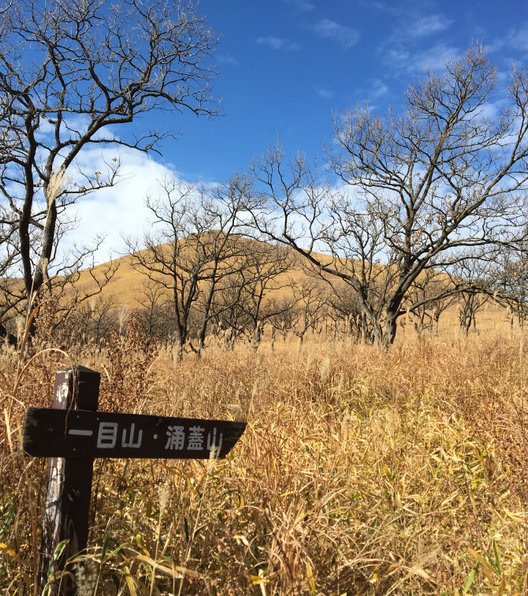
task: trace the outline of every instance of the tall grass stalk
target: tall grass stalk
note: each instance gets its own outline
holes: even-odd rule
[[[97,461],[92,499],[95,512],[88,555],[99,563],[98,594],[321,594],[525,594],[528,588],[527,521],[528,474],[526,376],[526,357],[519,337],[492,335],[463,339],[454,335],[403,341],[387,352],[363,345],[306,342],[301,351],[295,343],[276,343],[275,351],[209,348],[197,359],[188,355],[179,363],[163,348],[146,347],[139,336],[112,338],[103,352],[46,350],[20,367],[9,356],[0,356],[4,412],[0,440],[0,592],[24,594],[34,591],[45,468],[45,461],[27,459],[20,450],[21,428],[26,407],[51,404],[54,373],[75,361],[102,372],[100,409],[205,418],[248,418],[248,429],[228,459],[208,462],[129,460],[125,469],[119,460]]]

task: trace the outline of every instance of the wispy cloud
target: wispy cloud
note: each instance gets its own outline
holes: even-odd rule
[[[525,25],[520,28],[511,31],[508,37],[508,44],[515,49],[520,50],[524,52],[528,51],[528,25]]]
[[[501,51],[507,48],[522,52],[528,52],[528,25],[523,25],[519,27],[510,29],[506,35],[494,39],[485,43],[485,48],[488,53],[492,53]]]
[[[317,87],[317,93],[321,98],[325,99],[329,99],[333,98],[335,94],[333,90],[327,87]]]
[[[385,95],[389,91],[389,87],[380,79],[374,79],[372,82],[372,86],[369,91],[368,95],[370,100],[376,100]]]
[[[270,48],[276,51],[281,50],[292,51],[299,50],[301,46],[297,43],[285,39],[272,36],[264,36],[257,39],[257,44],[265,46]]]
[[[441,14],[434,14],[420,17],[406,27],[406,35],[413,38],[420,38],[444,31],[451,25],[452,21],[443,15]]]
[[[309,11],[314,10],[315,6],[316,5],[312,2],[308,0],[284,0],[282,1],[293,6],[297,9],[303,11]]]
[[[314,32],[321,38],[330,39],[336,42],[344,48],[348,49],[356,45],[360,38],[360,34],[356,29],[338,23],[329,19],[323,19],[314,25]]]
[[[413,54],[411,58],[411,64],[413,64],[413,69],[420,70],[424,72],[429,71],[433,72],[443,70],[445,66],[446,62],[452,61],[461,56],[460,49],[441,43],[435,45],[432,47],[421,52]]]
[[[447,62],[455,59],[460,56],[460,52],[458,48],[440,43],[421,51],[412,51],[402,47],[396,47],[384,51],[385,62],[393,69],[402,72],[415,73],[434,72],[442,70]]]
[[[219,63],[224,64],[235,67],[239,67],[240,63],[235,57],[230,54],[219,54],[216,59]]]
[[[453,22],[443,14],[417,15],[413,12],[412,14],[407,13],[401,14],[394,20],[395,24],[391,33],[387,38],[384,44],[384,48],[397,46],[399,48],[406,48],[419,42],[423,43],[424,39],[447,30]]]
[[[361,88],[355,95],[358,105],[367,105],[370,111],[375,111],[377,108],[377,102],[383,97],[389,93],[390,89],[386,83],[381,78],[375,78],[367,81],[368,86]]]

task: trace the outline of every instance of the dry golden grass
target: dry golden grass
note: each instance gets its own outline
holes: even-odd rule
[[[388,353],[369,346],[310,342],[300,351],[296,343],[278,344],[276,352],[209,348],[200,360],[190,356],[178,363],[167,350],[143,349],[141,339],[132,332],[127,338],[114,338],[103,354],[41,352],[22,371],[13,356],[2,356],[0,361],[3,421],[0,439],[0,592],[10,594],[32,594],[37,566],[45,464],[21,453],[20,432],[26,406],[50,403],[55,370],[77,362],[102,372],[101,409],[248,420],[247,431],[226,461],[209,462],[98,460],[95,469],[90,547],[86,557],[86,593],[120,594],[524,594],[528,589],[527,477],[528,453],[527,361],[522,337],[494,334],[466,339],[454,334],[418,339],[409,333]]]
[[[117,307],[130,308],[137,308],[140,301],[143,297],[144,290],[148,282],[147,276],[138,269],[133,267],[133,255],[126,255],[116,260],[117,271],[108,284],[105,285],[100,294],[104,299],[111,299]],[[277,279],[277,286],[281,288],[273,293],[274,299],[280,299],[292,296],[291,288],[286,287],[293,282],[304,283],[311,279],[304,270],[299,260],[292,251],[291,256],[293,263],[291,270],[279,275]],[[104,279],[103,271],[109,266],[107,262],[89,269],[81,271],[79,279],[75,284],[75,288],[80,292],[90,293],[96,290],[96,284],[92,275],[97,279]]]

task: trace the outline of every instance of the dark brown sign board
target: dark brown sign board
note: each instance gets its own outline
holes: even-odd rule
[[[195,459],[224,458],[242,435],[246,426],[246,422],[237,422],[115,413],[74,409],[69,410],[48,408],[28,408],[24,430],[23,447],[26,453],[33,456],[85,459],[102,458],[154,458]]]
[[[24,429],[23,446],[28,455],[48,458],[48,477],[42,533],[41,557],[37,591],[53,596],[73,596],[79,594],[82,583],[84,562],[75,558],[87,548],[89,528],[89,511],[94,458],[160,458],[195,459],[224,458],[246,429],[246,422],[236,422],[102,412],[98,410],[100,373],[82,366],[75,366],[56,373],[53,408],[28,408]]]

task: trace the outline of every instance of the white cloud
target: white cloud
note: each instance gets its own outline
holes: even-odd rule
[[[330,99],[334,97],[334,91],[327,87],[318,87],[317,90],[317,94],[324,99]]]
[[[520,52],[524,54],[528,53],[528,24],[524,24],[517,28],[510,29],[506,35],[499,37],[487,42],[484,47],[488,54],[496,53],[502,51],[507,50],[511,51],[512,49],[516,52]],[[514,62],[512,58],[509,59]]]
[[[508,41],[509,45],[515,49],[525,52],[528,52],[528,25],[525,25],[520,28],[511,31],[508,37]]]
[[[500,121],[499,120],[503,105],[504,102],[486,102],[480,107],[479,111],[478,116],[484,120],[492,123]]]
[[[446,62],[454,60],[460,56],[460,52],[457,48],[443,44],[437,44],[427,50],[413,55],[412,59],[415,69],[425,71],[438,71],[444,69]]]
[[[460,56],[460,52],[457,48],[440,43],[422,51],[415,52],[399,47],[393,48],[385,52],[385,59],[392,69],[403,71],[413,74],[417,73],[432,72],[437,72],[444,69],[446,62],[451,61]]]
[[[386,95],[389,91],[389,87],[385,84],[383,80],[377,78],[369,81],[369,86],[361,90],[357,95],[359,104],[366,104],[370,111],[375,111],[377,108],[376,102],[382,97]]]
[[[240,62],[233,56],[231,54],[227,53],[228,54],[219,54],[216,58],[219,63],[224,64],[235,67],[239,67],[240,66]]]
[[[120,167],[120,180],[115,187],[100,190],[80,199],[68,209],[69,216],[75,216],[78,221],[78,227],[67,235],[63,250],[75,244],[92,244],[96,236],[104,236],[105,240],[96,258],[100,262],[108,259],[111,255],[127,253],[123,237],[140,238],[151,222],[151,215],[145,206],[145,200],[148,195],[155,196],[161,192],[160,182],[170,176],[176,176],[175,172],[138,151],[126,149],[117,150],[89,148],[79,156],[77,164],[82,171],[105,171],[105,161],[109,161],[119,153]],[[69,174],[70,180],[76,176],[73,172]]]
[[[161,192],[160,181],[170,176],[178,177],[176,172],[148,157],[145,153],[128,148],[101,144],[87,146],[81,151],[67,171],[61,183],[67,189],[73,189],[87,183],[87,178],[100,177],[103,181],[111,168],[119,161],[118,182],[115,186],[98,190],[77,199],[76,203],[68,206],[64,214],[64,221],[77,221],[75,229],[69,231],[61,241],[60,251],[67,261],[68,253],[75,246],[93,246],[97,237],[104,236],[105,240],[96,256],[98,263],[107,260],[113,254],[126,252],[123,236],[141,236],[149,222],[149,213],[145,206],[145,199],[148,194],[154,195]],[[86,118],[76,117],[68,120],[68,127],[82,132],[85,128]],[[39,140],[44,140],[55,131],[49,123],[39,128]],[[112,131],[107,129],[98,135],[112,137]],[[40,192],[35,199],[42,205],[43,198]]]
[[[314,25],[314,32],[320,37],[326,39],[330,39],[336,42],[344,48],[348,49],[354,46],[358,43],[360,36],[358,31],[354,28],[342,25],[330,19],[323,19]]]
[[[300,49],[300,45],[295,42],[272,36],[265,36],[257,38],[257,44],[261,45],[266,46],[276,51],[279,50],[286,50],[291,51]]]
[[[371,100],[375,100],[380,98],[388,92],[389,88],[381,79],[374,79],[372,82],[372,86],[369,92],[369,96]]]
[[[443,69],[445,62],[459,56],[459,50],[441,41],[428,48],[424,47],[427,38],[447,30],[453,22],[442,13],[421,16],[410,14],[400,15],[392,32],[379,49],[379,53],[391,69],[401,73],[432,72]]]
[[[70,114],[66,117],[63,115],[61,127],[61,136],[63,140],[70,138],[76,139],[85,134],[91,122],[89,116],[77,114]],[[37,139],[40,141],[54,137],[56,125],[48,119],[42,118],[36,133]],[[105,127],[94,134],[93,139],[101,139],[113,136],[113,127]]]
[[[446,30],[450,25],[453,22],[441,14],[434,14],[432,15],[424,16],[417,19],[406,28],[406,35],[413,38],[418,38],[423,37]]]

